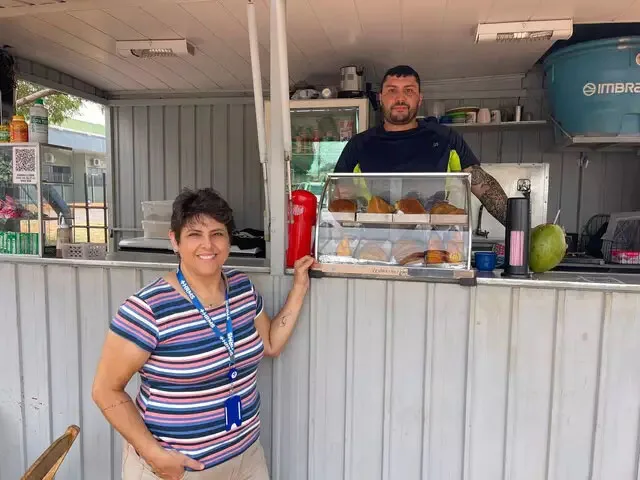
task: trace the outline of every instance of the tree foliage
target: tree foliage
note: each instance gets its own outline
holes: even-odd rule
[[[43,98],[44,104],[48,111],[49,124],[56,125],[60,125],[65,119],[78,112],[83,101],[77,97],[62,93],[57,93]],[[18,79],[17,86],[17,98],[19,99],[44,89],[44,88],[35,84]],[[29,116],[29,109],[32,104],[27,104],[17,108],[16,115],[23,115],[27,120]]]

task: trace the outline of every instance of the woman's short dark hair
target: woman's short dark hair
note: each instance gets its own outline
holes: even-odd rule
[[[197,190],[185,189],[177,196],[173,203],[173,208],[171,220],[171,229],[179,242],[182,229],[191,222],[197,221],[199,217],[208,216],[225,225],[230,239],[235,228],[232,210],[226,201],[213,188],[203,188]]]

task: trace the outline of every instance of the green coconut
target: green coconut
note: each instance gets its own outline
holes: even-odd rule
[[[550,270],[557,266],[565,256],[567,248],[565,233],[561,226],[554,224],[542,224],[537,226],[531,231],[530,244],[529,267],[534,273],[542,273]]]

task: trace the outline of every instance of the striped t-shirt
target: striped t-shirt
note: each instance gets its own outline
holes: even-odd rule
[[[224,402],[230,395],[229,364],[228,351],[206,321],[189,301],[164,279],[159,279],[148,285],[124,302],[111,322],[110,329],[150,353],[150,357],[140,371],[141,387],[135,401],[147,427],[164,448],[176,450],[203,463],[208,469],[242,453],[257,440],[260,430],[259,408],[260,400],[257,384],[257,367],[263,357],[264,345],[254,325],[254,320],[262,311],[262,299],[247,276],[234,270],[225,269],[229,290],[229,297],[234,336],[237,377],[234,383],[234,393],[242,398],[242,426],[233,425],[229,433],[225,429]],[[222,333],[226,333],[226,310],[224,304],[207,311]]]

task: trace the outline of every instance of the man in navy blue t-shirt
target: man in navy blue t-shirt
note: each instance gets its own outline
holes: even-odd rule
[[[489,213],[504,225],[506,218],[507,195],[497,181],[480,167],[480,162],[460,135],[452,129],[440,124],[416,119],[417,113],[423,99],[420,90],[420,78],[416,71],[408,66],[397,66],[387,71],[382,81],[380,97],[381,110],[384,116],[384,123],[354,136],[346,145],[338,161],[334,171],[338,173],[349,173],[353,172],[374,173],[471,172],[471,191],[481,202]]]

